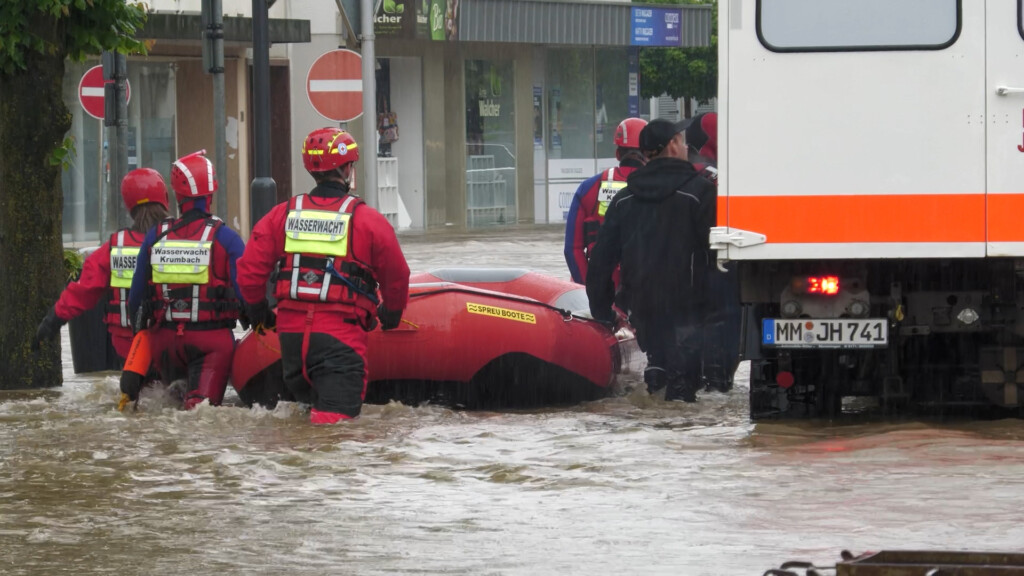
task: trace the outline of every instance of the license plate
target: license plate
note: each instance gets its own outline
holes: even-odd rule
[[[880,347],[888,344],[888,323],[886,319],[763,319],[762,330],[762,344],[766,346],[816,348],[847,348]]]

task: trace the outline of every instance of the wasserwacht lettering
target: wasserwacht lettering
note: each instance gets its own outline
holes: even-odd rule
[[[286,231],[298,233],[304,232],[328,235],[339,236],[345,233],[345,221],[312,219],[306,218],[288,218],[286,224]]]

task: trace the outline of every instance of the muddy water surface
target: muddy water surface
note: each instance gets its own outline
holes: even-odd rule
[[[284,404],[274,411],[204,407],[185,414],[157,394],[144,398],[138,413],[117,413],[116,374],[74,375],[64,330],[65,383],[50,391],[0,394],[0,574],[510,574],[759,574],[792,558],[833,564],[841,551],[916,548],[1024,550],[1024,422],[957,423],[750,424],[742,365],[738,387],[729,394],[705,394],[697,405],[668,403],[639,392],[576,406],[520,412],[458,412],[439,407],[369,406],[357,423],[312,428],[299,407]],[[565,277],[560,228],[538,227],[476,235],[433,234],[401,238],[414,271],[453,265],[526,266]]]

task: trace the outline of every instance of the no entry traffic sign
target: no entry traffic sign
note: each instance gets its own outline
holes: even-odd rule
[[[95,118],[100,120],[104,120],[104,89],[105,81],[103,77],[103,68],[101,64],[88,69],[81,79],[78,90],[79,100],[84,111]],[[130,101],[130,86],[126,81],[126,101]]]
[[[363,89],[361,54],[348,50],[340,49],[328,52],[317,58],[311,66],[307,75],[307,96],[314,109],[325,118],[337,122],[348,122],[362,115],[363,111],[362,99]]]

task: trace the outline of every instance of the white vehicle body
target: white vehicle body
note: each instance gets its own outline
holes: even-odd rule
[[[770,411],[787,412],[792,391],[775,387],[781,372],[801,373],[790,365],[798,360],[814,367],[803,371],[808,394],[821,396],[829,383],[807,381],[812,373],[846,382],[825,401],[832,413],[843,396],[868,395],[913,401],[930,395],[908,383],[908,369],[936,368],[933,358],[950,353],[907,352],[912,348],[953,347],[965,360],[951,369],[972,380],[976,395],[1004,408],[1019,408],[1016,357],[1024,368],[1024,317],[1015,315],[1024,302],[1024,200],[1024,0],[721,0],[719,7],[719,211],[710,239],[720,261],[732,261],[740,270],[748,333],[754,335],[768,318],[832,320],[859,316],[887,320],[889,333],[886,350],[833,352],[765,346],[768,336],[745,346],[747,357],[765,362],[762,393],[772,397]],[[849,289],[833,300],[791,293],[796,278],[835,273]],[[870,302],[870,311],[849,313],[852,300]],[[837,362],[854,375],[838,375],[822,362]],[[985,371],[1002,371],[999,382]]]

